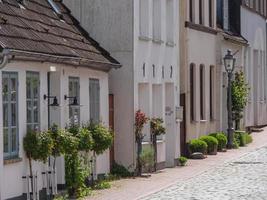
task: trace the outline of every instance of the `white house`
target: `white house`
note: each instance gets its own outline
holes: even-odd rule
[[[267,2],[265,1],[257,0],[255,1],[243,1],[241,7],[240,11],[241,23],[241,32],[244,37],[248,40],[248,46],[245,53],[246,59],[246,66],[245,71],[246,75],[250,88],[249,100],[246,111],[245,116],[245,127],[256,126],[261,126],[267,124],[267,114],[266,116],[267,106],[266,98],[267,92],[267,79],[266,56],[266,32]]]
[[[81,124],[93,120],[98,120],[109,126],[108,83],[108,71],[113,68],[117,68],[121,66],[83,30],[61,2],[38,0],[25,1],[9,0],[2,0],[0,4],[0,38],[1,54],[0,87],[2,94],[0,98],[0,108],[2,112],[0,119],[0,199],[25,199],[27,190],[26,181],[22,177],[29,174],[28,161],[23,150],[23,139],[28,129],[47,130],[54,122],[63,128],[72,120],[76,120]],[[41,174],[48,170],[47,164],[34,162],[33,170],[37,178],[37,191],[41,194],[45,186],[45,177]],[[102,174],[109,172],[109,151],[97,157],[96,168],[96,174]],[[60,158],[57,164],[58,174],[57,183],[62,186],[65,184],[64,175],[64,160]],[[69,105],[73,99],[65,99],[65,95],[69,97],[76,97],[81,107],[73,107]],[[58,106],[50,105],[57,100]]]
[[[216,61],[217,40],[216,19],[216,1],[212,0],[189,0],[187,1],[180,1],[181,6],[180,19],[180,39],[181,43],[180,48],[184,51],[180,51],[181,75],[180,73],[181,89],[180,94],[183,101],[181,104],[185,109],[185,120],[181,129],[184,140],[186,143],[190,140],[209,133],[219,131],[219,116],[220,100],[217,93],[220,87],[219,80],[219,75],[220,69]],[[186,153],[186,145],[184,145],[184,153]]]
[[[93,37],[118,60],[124,67],[118,70],[110,71],[110,93],[114,95],[115,143],[115,161],[127,167],[134,167],[136,160],[136,146],[134,132],[134,119],[135,113],[139,108],[149,117],[160,117],[164,119],[165,124],[167,131],[166,135],[158,139],[158,162],[159,168],[167,166],[174,166],[176,160],[179,156],[180,148],[179,123],[176,119],[176,109],[179,105],[179,34],[178,30],[179,24],[179,0],[111,0],[107,1],[103,0],[81,1],[64,0],[64,2],[81,24],[89,33]],[[146,135],[144,145],[148,145],[150,138],[150,129],[148,124],[144,131]]]
[[[217,0],[217,28],[218,32],[217,36],[217,62],[219,77],[218,81],[220,84],[220,89],[217,94],[219,99],[221,100],[219,112],[220,129],[226,133],[228,128],[227,101],[227,94],[228,80],[227,73],[224,66],[223,59],[226,54],[229,48],[232,52],[236,60],[235,66],[235,70],[232,78],[234,78],[234,73],[238,71],[243,71],[244,73],[246,63],[245,60],[245,54],[247,46],[248,41],[244,38],[241,32],[240,15],[239,16],[241,5],[235,1],[223,0]],[[242,127],[244,123],[241,123]]]

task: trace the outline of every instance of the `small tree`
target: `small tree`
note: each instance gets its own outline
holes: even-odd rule
[[[44,132],[38,132],[30,130],[26,134],[23,140],[23,144],[24,150],[29,161],[29,167],[31,183],[32,191],[33,189],[33,175],[32,162],[33,160],[38,161],[47,162],[48,157],[52,154],[53,144],[53,142],[50,136],[51,135]]]
[[[243,112],[247,103],[248,99],[249,89],[247,82],[246,84],[244,73],[241,71],[235,73],[235,78],[232,82],[232,102],[233,118],[235,122],[235,129],[238,130],[240,129],[240,121],[243,117]]]
[[[154,151],[154,171],[158,170],[157,169],[157,136],[159,136],[166,133],[164,132],[166,131],[164,126],[163,125],[163,119],[159,118],[152,118],[150,122],[151,132],[151,140]]]
[[[137,145],[137,158],[136,173],[139,177],[141,175],[142,171],[142,164],[140,156],[141,156],[142,150],[142,141],[144,137],[143,133],[142,133],[144,126],[148,121],[149,119],[146,117],[145,113],[141,112],[141,110],[138,110],[135,115],[135,137]]]

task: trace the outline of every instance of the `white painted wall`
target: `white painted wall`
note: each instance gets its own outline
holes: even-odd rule
[[[23,138],[26,133],[26,71],[35,71],[40,73],[40,114],[41,130],[46,130],[48,126],[47,119],[48,119],[47,104],[47,100],[43,100],[43,95],[47,93],[47,73],[51,65],[56,66],[57,70],[54,75],[56,75],[57,79],[52,79],[52,90],[51,95],[56,95],[59,101],[60,107],[54,110],[51,108],[52,121],[59,123],[62,128],[68,123],[68,102],[64,100],[64,95],[68,93],[68,76],[79,76],[81,88],[80,89],[82,107],[81,108],[81,122],[89,122],[89,78],[96,78],[100,80],[100,100],[101,98],[100,107],[101,105],[100,113],[101,121],[108,126],[109,115],[108,104],[108,76],[106,72],[91,70],[87,68],[58,65],[47,63],[19,62],[11,62],[1,71],[0,86],[2,85],[2,71],[13,71],[18,72],[18,78],[19,84],[18,89],[19,97],[18,101],[19,107],[19,156],[23,160],[17,163],[5,165],[3,163],[3,151],[0,151],[0,192],[0,199],[4,199],[19,196],[26,192],[25,185],[21,177],[29,173],[28,162],[23,150]],[[104,154],[97,157],[97,166],[96,173],[109,173],[109,151],[106,151]],[[34,162],[33,169],[34,171],[38,171],[38,189],[43,189],[41,172],[46,169],[46,165],[38,162]],[[61,160],[58,165],[58,183],[64,184],[64,164]],[[3,136],[2,115],[0,115],[0,137],[3,138]],[[3,140],[0,140],[0,149],[3,149]],[[2,104],[2,94],[0,100],[1,110]]]
[[[247,64],[245,70],[246,74],[250,87],[250,95],[248,105],[246,109],[245,118],[245,126],[263,125],[267,124],[267,118],[266,114],[267,108],[266,96],[267,92],[266,79],[267,79],[266,60],[266,20],[262,17],[255,13],[244,7],[241,7],[241,33],[248,41],[249,45],[246,50]]]
[[[109,0],[75,1],[75,5],[72,0],[64,0],[64,2],[71,10],[76,18],[80,21],[82,26],[89,32],[90,36],[99,42],[105,48],[124,66],[121,69],[110,72],[110,92],[114,94],[115,102],[115,159],[119,164],[134,167],[136,152],[134,133],[134,118],[135,112],[142,106],[149,117],[153,117],[152,84],[156,84],[163,90],[157,94],[165,95],[165,83],[172,83],[174,87],[173,91],[172,122],[172,131],[168,134],[176,143],[172,144],[174,151],[172,161],[179,156],[179,126],[175,122],[175,106],[179,105],[178,94],[179,96],[179,82],[177,79],[179,71],[178,62],[179,53],[178,49],[179,45],[178,38],[178,1],[174,0],[173,12],[174,16],[173,32],[174,38],[172,43],[167,42],[166,25],[166,0],[161,1],[161,24],[161,41],[153,41],[152,12],[152,1],[147,1],[148,9],[144,14],[149,18],[145,19],[148,26],[148,34],[145,38],[140,33],[140,20],[139,16],[140,12],[139,1],[126,0]],[[146,97],[139,97],[138,91],[139,85],[143,83],[147,85],[147,98],[149,99],[139,103],[139,99],[146,99]],[[165,119],[165,98],[162,98],[163,108],[160,115]],[[146,74],[143,78],[143,66],[144,62],[146,66]],[[152,65],[155,65],[155,76],[153,78]],[[170,77],[170,68],[172,65],[173,71],[172,79]],[[165,77],[162,79],[162,66],[164,66],[164,71]],[[166,155],[162,156],[162,161],[166,160]],[[149,127],[145,131],[149,136]],[[81,7],[83,11],[78,14]]]

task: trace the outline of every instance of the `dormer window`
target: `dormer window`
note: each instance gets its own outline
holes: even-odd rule
[[[62,13],[54,1],[55,0],[48,0],[49,3],[53,9],[56,14],[61,18],[62,17]]]

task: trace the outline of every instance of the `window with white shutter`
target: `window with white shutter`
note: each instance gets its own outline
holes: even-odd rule
[[[90,110],[90,122],[95,123],[99,123],[100,121],[100,84],[98,79],[90,79],[89,82],[89,92],[90,98],[89,96]]]

